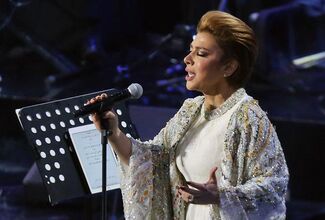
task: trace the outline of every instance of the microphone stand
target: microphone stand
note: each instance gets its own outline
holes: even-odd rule
[[[106,191],[107,179],[106,181],[107,175],[107,148],[108,140],[107,142],[108,136],[109,136],[113,133],[112,132],[108,130],[108,122],[101,118],[101,124],[103,128],[102,127],[101,134],[102,154],[102,211],[102,220],[107,220],[107,198]]]

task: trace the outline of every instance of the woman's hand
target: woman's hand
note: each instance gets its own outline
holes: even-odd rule
[[[100,113],[95,113],[91,114],[92,120],[94,124],[98,130],[103,130],[104,128],[110,131],[114,134],[115,133],[116,134],[118,130],[118,118],[114,112],[112,111],[114,110],[110,110],[99,114]],[[91,104],[102,101],[103,100],[107,98],[107,94],[105,93],[102,94],[97,96],[89,100],[86,104]]]
[[[104,112],[101,114],[96,113],[92,114],[92,120],[98,130],[103,130],[104,128],[107,130],[111,131],[111,133],[108,137],[108,139],[115,152],[118,156],[121,161],[127,165],[129,164],[129,160],[131,155],[132,148],[130,139],[119,129],[118,124],[118,119],[117,115],[112,111],[114,110],[111,110]],[[97,96],[88,101],[86,104],[90,104],[94,103],[99,102],[107,98],[107,94],[104,93],[99,96]]]
[[[188,186],[182,186],[178,187],[178,193],[182,198],[185,202],[196,204],[215,204],[217,203],[219,198],[217,181],[215,173],[216,172],[218,168],[214,167],[210,172],[209,180],[205,183],[203,183],[187,182]]]

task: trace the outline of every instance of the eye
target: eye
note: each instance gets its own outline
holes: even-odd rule
[[[205,51],[198,50],[200,51],[197,51],[197,55],[200,56],[204,57],[208,55],[207,54]]]

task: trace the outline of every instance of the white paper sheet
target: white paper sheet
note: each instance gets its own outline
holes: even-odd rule
[[[90,125],[81,126],[68,129],[73,145],[83,171],[91,193],[97,193],[102,191],[102,154],[101,135],[99,131],[97,130],[93,124],[88,124]],[[107,146],[107,190],[115,189],[120,187],[120,180],[118,162],[112,148],[109,143]]]

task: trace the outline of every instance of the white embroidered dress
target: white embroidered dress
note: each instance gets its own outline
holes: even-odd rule
[[[210,170],[214,167],[220,167],[222,159],[224,157],[224,153],[223,149],[225,136],[230,117],[243,100],[249,98],[246,94],[243,98],[233,105],[228,105],[229,109],[225,109],[224,112],[220,113],[219,109],[215,109],[210,112],[207,112],[202,104],[201,110],[199,115],[182,139],[179,144],[176,151],[176,163],[178,168],[186,181],[190,181],[200,183],[204,183],[208,181]],[[195,219],[206,220],[211,219],[210,209],[209,205],[203,205],[189,204],[186,215],[186,220],[197,220]],[[221,169],[216,171],[217,178],[217,182],[219,182],[221,178]],[[216,215],[219,216],[218,210]]]
[[[132,139],[132,153],[128,167],[121,164],[122,175],[121,186],[123,198],[125,219],[186,219],[186,212],[189,216],[193,211],[206,214],[206,219],[240,220],[245,219],[285,219],[285,195],[289,176],[283,152],[275,131],[263,110],[258,106],[257,101],[247,95],[244,89],[239,89],[218,108],[214,112],[221,120],[220,128],[216,125],[210,125],[217,130],[209,134],[202,129],[203,134],[209,135],[209,143],[204,147],[216,146],[213,150],[215,156],[214,160],[204,160],[202,166],[208,169],[199,177],[195,176],[198,170],[192,170],[190,163],[191,158],[179,156],[186,150],[186,146],[181,143],[187,140],[186,135],[198,119],[205,98],[201,96],[191,99],[187,99],[179,110],[153,140],[145,142]],[[201,210],[190,206],[177,196],[176,185],[184,185],[186,178],[206,182],[206,174],[211,170],[210,165],[218,165],[218,183],[219,203],[215,205],[207,205]],[[223,136],[223,140],[219,140],[219,137],[213,135]],[[221,147],[222,155],[217,154]]]

